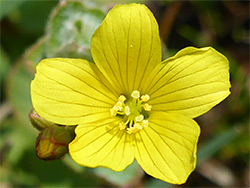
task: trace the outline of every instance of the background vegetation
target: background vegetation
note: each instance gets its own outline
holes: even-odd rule
[[[38,132],[29,122],[28,115],[32,107],[30,99],[30,82],[33,78],[36,64],[45,57],[78,57],[85,58],[91,61],[90,46],[91,35],[101,22],[108,10],[119,1],[97,1],[90,0],[76,1],[38,1],[18,0],[14,1],[0,0],[0,16],[1,22],[0,71],[1,93],[0,116],[0,187],[134,187],[164,187],[173,186],[146,175],[135,163],[122,172],[117,173],[105,168],[90,169],[78,166],[67,155],[61,160],[45,162],[37,158],[35,152],[35,142]],[[249,92],[250,88],[249,65],[249,1],[138,1],[147,4],[155,15],[160,26],[160,32],[162,39],[164,59],[171,56],[181,49],[187,46],[194,46],[199,47],[212,46],[225,55],[230,61],[231,82],[232,86],[231,90],[232,94],[223,102],[204,115],[196,119],[201,126],[202,132],[198,147],[198,167],[191,175],[186,183],[181,187],[213,187],[217,186],[224,187],[248,187],[250,174],[249,163]],[[133,1],[120,1],[128,3]]]

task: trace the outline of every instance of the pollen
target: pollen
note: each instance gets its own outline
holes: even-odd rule
[[[141,123],[142,127],[144,128],[148,127],[148,120],[143,120]]]
[[[147,103],[145,103],[143,107],[146,111],[151,111],[152,107],[152,106]]]
[[[117,115],[117,111],[113,108],[111,110],[110,108],[111,117],[115,117]]]
[[[133,127],[129,128],[127,128],[127,133],[129,134],[136,133],[141,130],[142,130],[143,127],[138,123],[135,123]]]
[[[119,125],[120,130],[123,130],[128,127],[126,125],[124,122],[120,122]]]
[[[141,98],[142,101],[145,102],[149,101],[150,98],[148,94],[144,95],[142,95]]]
[[[136,130],[141,130],[143,128],[140,123],[136,123],[135,122],[134,127]]]
[[[130,107],[129,106],[125,106],[125,107],[124,111],[127,116],[131,115],[130,114]]]
[[[131,97],[135,99],[139,99],[140,95],[140,92],[138,90],[134,90],[131,95]]]
[[[148,127],[149,123],[148,120],[152,106],[147,103],[150,99],[149,95],[147,94],[141,95],[139,90],[134,90],[128,98],[124,95],[120,95],[118,98],[117,102],[115,104],[110,110],[111,117],[117,116],[121,118],[121,122],[117,125],[121,131],[126,130],[128,134],[134,134],[143,129]]]
[[[119,101],[123,103],[126,99],[127,98],[123,95],[122,95],[118,98],[118,102]]]
[[[118,109],[120,112],[122,110],[123,106],[123,102],[119,101],[116,103],[117,110]]]
[[[138,115],[140,116],[135,117],[135,121],[137,122],[141,122],[144,118],[144,116],[142,115]]]

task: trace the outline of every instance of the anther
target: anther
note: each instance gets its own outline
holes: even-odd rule
[[[127,128],[127,133],[130,134],[134,133],[135,131],[134,132],[134,127],[130,127],[132,128]]]
[[[123,119],[118,125],[119,128],[122,132],[122,130],[126,130],[128,134],[136,133],[149,125],[148,120],[143,119],[149,115],[147,112],[152,110],[152,106],[147,103],[148,102],[150,98],[148,94],[142,95],[141,97],[140,92],[141,91],[135,90],[131,93],[132,100],[130,97],[128,101],[124,95],[120,95],[117,102],[116,103],[110,110],[111,117],[113,117],[117,115],[119,115],[119,119],[122,115]]]
[[[123,102],[119,101],[118,101],[115,106],[117,107],[119,111],[121,111],[123,107]]]
[[[120,122],[119,125],[120,130],[123,130],[127,127],[125,123],[124,122]]]
[[[146,111],[151,111],[152,107],[152,106],[147,103],[145,103],[143,107]]]
[[[150,97],[147,93],[146,95],[142,95],[141,98],[142,101],[145,102],[149,101]]]
[[[127,98],[123,95],[120,95],[118,99],[118,101],[122,102],[123,103],[126,99]]]
[[[134,124],[134,127],[127,128],[127,133],[130,134],[135,133],[142,129],[142,126],[138,123]]]
[[[115,117],[117,114],[117,110],[116,110],[113,108],[111,108],[110,111],[111,117]]]
[[[138,115],[140,116],[135,117],[135,121],[137,122],[141,122],[144,118],[144,116],[142,115]]]
[[[131,98],[132,97],[136,99],[139,99],[140,95],[140,92],[138,90],[134,90],[131,94]]]
[[[141,126],[144,128],[146,128],[148,125],[148,120],[144,120],[141,122]]]
[[[130,107],[129,106],[125,106],[125,107],[124,111],[127,116],[129,116],[131,112],[130,111]]]
[[[135,123],[134,126],[135,130],[141,130],[143,128],[140,123]]]

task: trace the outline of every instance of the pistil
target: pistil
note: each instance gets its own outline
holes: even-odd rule
[[[124,95],[121,95],[118,99],[117,103],[110,110],[111,116],[113,117],[119,115],[119,116],[123,116],[123,120],[119,124],[119,129],[122,130],[127,129],[127,133],[129,134],[136,133],[144,128],[146,128],[149,124],[147,119],[144,118],[149,116],[148,112],[152,110],[152,106],[147,103],[148,102],[150,98],[148,94],[143,95],[141,96],[139,91],[138,90],[134,90],[131,94],[131,98],[130,96],[128,100]]]

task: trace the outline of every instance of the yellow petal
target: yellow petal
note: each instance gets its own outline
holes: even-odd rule
[[[103,167],[107,167],[115,171],[121,171],[134,161],[134,153],[131,136],[126,133],[126,130],[120,130],[119,125],[120,119],[116,117],[112,117],[105,120],[100,123],[93,123],[81,125],[78,125],[75,131],[76,133],[76,138],[70,143],[69,147],[69,151],[71,156],[74,161],[80,165],[90,167],[97,167],[101,166]]]
[[[189,175],[194,169],[196,165],[196,150],[198,139],[200,132],[199,127],[195,121],[185,116],[178,114],[174,114],[163,112],[157,112],[150,115],[148,128],[147,127],[135,134],[136,139],[135,149],[135,153],[136,159],[145,172],[154,177],[173,184],[180,184],[185,183]]]
[[[208,47],[199,49],[192,47],[187,47],[179,52],[173,57],[166,60],[155,68],[152,74],[148,79],[150,83],[150,87],[145,88],[145,92],[149,94],[151,98],[150,103],[152,106],[152,110],[179,113],[194,118],[206,112],[227,97],[230,93],[229,88],[230,88],[229,75],[229,62],[224,56],[212,48]]]
[[[37,67],[37,72],[34,79],[31,84],[31,96],[33,105],[37,113],[44,118],[55,123],[70,125],[74,125],[87,122],[96,121],[110,116],[110,110],[116,101],[118,96],[114,91],[110,90],[107,82],[104,78],[100,79],[101,74],[98,70],[95,65],[84,60],[77,59],[55,58],[42,60]]]
[[[129,4],[127,5],[116,5],[107,15],[105,19],[93,35],[91,42],[91,52],[94,60],[97,66],[100,70],[108,79],[113,86],[120,89],[120,93],[130,95],[133,90],[138,90],[146,84],[145,79],[155,66],[161,62],[161,44],[158,29],[158,25],[153,15],[145,5],[137,4]]]

